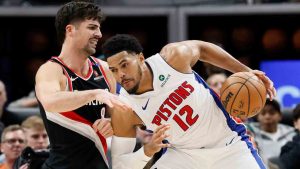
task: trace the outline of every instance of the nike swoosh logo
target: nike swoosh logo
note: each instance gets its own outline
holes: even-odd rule
[[[71,77],[70,76],[71,81],[75,81],[78,77],[73,78]]]
[[[93,79],[95,80],[99,80],[105,77],[101,76],[98,76]]]
[[[150,97],[147,101],[145,106],[142,106],[142,109],[145,110],[146,110],[147,107],[150,99]]]

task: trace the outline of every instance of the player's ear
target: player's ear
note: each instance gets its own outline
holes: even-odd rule
[[[138,58],[140,62],[144,62],[145,60],[143,53],[142,52],[138,54]]]
[[[67,36],[72,36],[75,29],[75,26],[70,24],[68,24],[65,29],[66,31],[66,36],[69,35]]]

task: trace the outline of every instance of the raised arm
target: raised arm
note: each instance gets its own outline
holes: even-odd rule
[[[257,75],[264,83],[269,95],[271,99],[276,95],[276,91],[273,86],[273,82],[265,75],[265,73],[257,70],[253,70],[240,62],[224,50],[218,46],[211,43],[206,42],[197,40],[192,40],[188,41],[184,41],[175,43],[171,43],[167,45],[161,50],[160,55],[175,69],[180,72],[185,73],[192,73],[192,68],[198,60],[209,63],[229,71],[233,73],[245,71],[249,71]]]
[[[241,63],[224,50],[218,46],[207,42],[195,40],[188,41],[184,41],[175,43],[171,43],[167,45],[162,49],[160,53],[166,60],[170,64],[179,71],[185,73],[191,73],[191,68],[195,65],[198,60],[209,63],[227,70],[233,73],[243,71],[251,71],[250,68]]]

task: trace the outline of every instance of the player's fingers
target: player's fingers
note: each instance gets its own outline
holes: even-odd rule
[[[264,83],[265,83],[269,97],[270,97],[270,100],[274,100],[273,99],[276,95],[276,89],[274,88],[274,84],[267,76],[266,79]]]
[[[104,126],[100,129],[102,130],[99,130],[99,132],[104,133],[109,131],[112,130],[112,127],[110,123],[106,123],[102,125]]]
[[[258,70],[251,70],[250,72],[254,73],[255,75],[260,76],[265,75],[265,72]]]
[[[110,100],[114,103],[113,104],[121,108],[122,109],[127,111],[127,110],[131,109],[129,105],[126,104],[118,98],[117,98]]]
[[[105,118],[105,108],[104,106],[101,110],[100,114],[102,119]]]
[[[165,125],[161,128],[158,130],[157,130],[155,134],[159,136],[159,135],[163,134],[168,130],[170,129],[170,125],[168,124]]]
[[[168,124],[163,124],[159,126],[155,129],[153,134],[154,134],[158,133],[161,129],[166,127],[167,126],[171,126]]]
[[[267,90],[269,97],[271,101],[273,100],[276,94],[276,91],[274,87],[273,89],[269,89]]]
[[[158,138],[157,136],[153,142],[157,144],[163,143],[162,142],[163,140],[170,136],[171,135],[165,134],[160,135]]]
[[[105,119],[99,119],[96,121],[98,121],[95,126],[96,130],[97,131],[101,131],[106,124],[107,123],[109,122],[105,121]]]
[[[113,130],[111,129],[112,130],[107,130],[103,133],[101,133],[102,136],[106,138],[111,137],[113,134]]]
[[[159,147],[162,148],[170,148],[171,146],[171,144],[167,143],[166,143],[159,144]]]
[[[100,122],[101,119],[96,120],[93,124],[92,127],[96,133],[97,129],[98,131],[97,127]]]
[[[273,96],[276,97],[277,93],[276,89],[273,87],[272,90]]]

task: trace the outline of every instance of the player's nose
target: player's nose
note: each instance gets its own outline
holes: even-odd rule
[[[100,30],[101,29],[97,29],[97,30],[94,35],[95,35],[95,37],[99,39],[102,38],[102,34]]]

